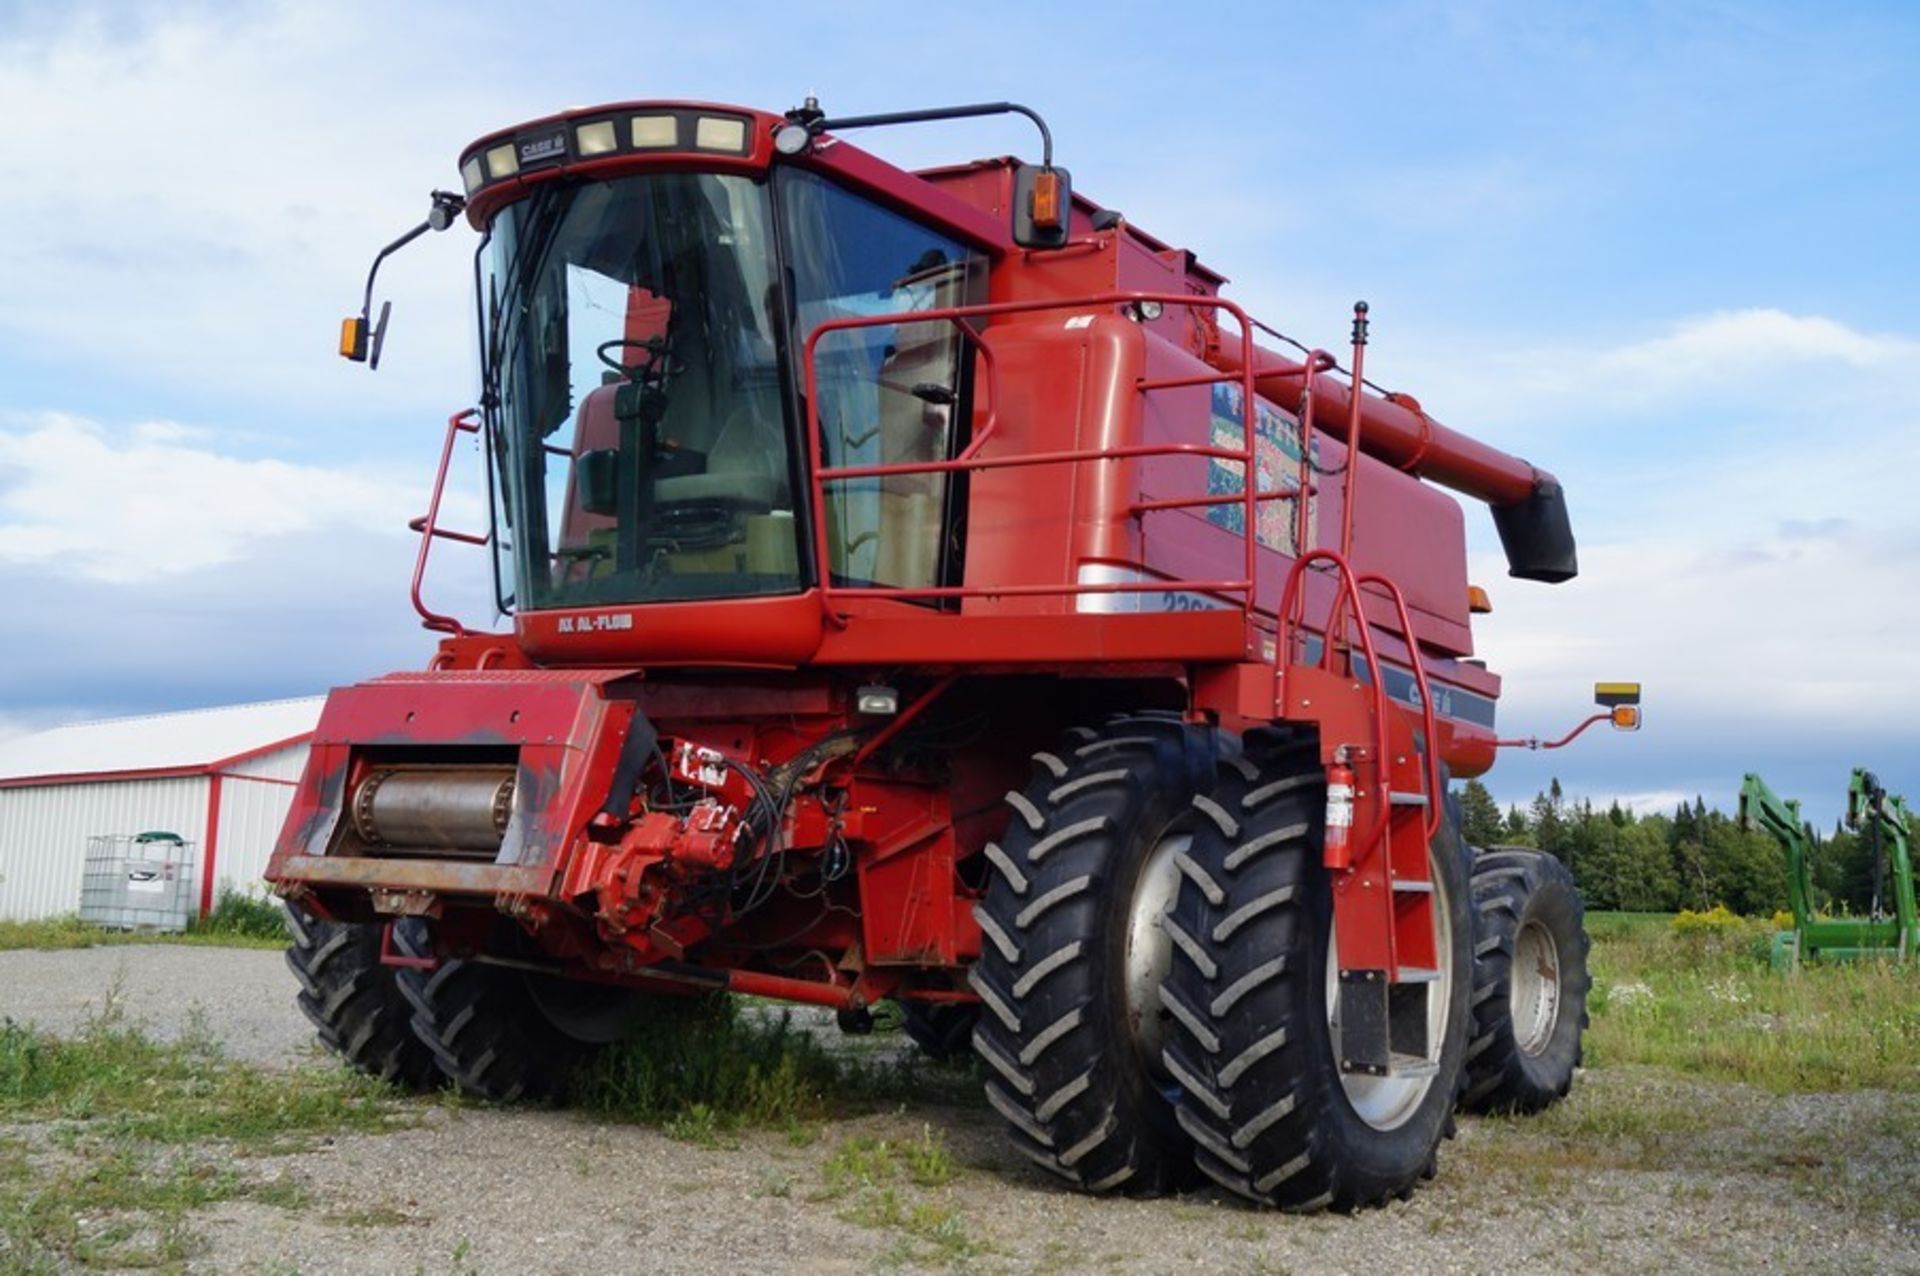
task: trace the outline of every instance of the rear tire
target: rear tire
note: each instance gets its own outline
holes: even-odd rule
[[[285,958],[300,984],[296,1002],[315,1027],[320,1042],[357,1070],[406,1089],[425,1090],[442,1084],[432,1053],[416,1038],[410,1026],[411,1007],[398,988],[394,969],[380,964],[383,924],[328,923],[290,905],[287,911],[292,940]]]
[[[1472,1112],[1537,1113],[1567,1095],[1582,1057],[1582,1036],[1587,1023],[1586,998],[1591,982],[1587,967],[1589,940],[1584,928],[1584,908],[1570,871],[1558,858],[1529,848],[1496,847],[1477,855],[1472,869],[1472,888],[1476,927],[1474,974],[1474,1035],[1468,1050],[1468,1086],[1462,1106]]]
[[[1166,1052],[1168,1070],[1182,1087],[1177,1119],[1194,1140],[1198,1168],[1224,1187],[1256,1203],[1300,1211],[1358,1208],[1405,1196],[1435,1169],[1438,1144],[1450,1134],[1466,1044],[1471,947],[1464,860],[1449,820],[1429,848],[1445,968],[1425,1003],[1430,1025],[1439,1016],[1430,1074],[1375,1079],[1344,1074],[1338,1067],[1329,1016],[1333,894],[1321,857],[1325,812],[1325,778],[1313,740],[1263,732],[1247,738],[1246,755],[1195,808],[1178,900],[1166,923],[1174,944],[1174,968],[1161,992],[1176,1021]]]
[[[398,986],[412,1008],[412,1030],[446,1079],[465,1095],[497,1102],[562,1099],[573,1069],[599,1046],[618,1037],[637,995],[472,960],[448,959],[432,969],[399,969]],[[394,947],[408,956],[427,957],[434,951],[425,923],[410,918],[395,925]]]
[[[1173,874],[1162,836],[1214,774],[1215,736],[1172,717],[1141,715],[1113,720],[1098,732],[1080,729],[1054,751],[1036,754],[1034,777],[1024,791],[1008,794],[1010,816],[1004,837],[984,853],[993,870],[986,896],[974,912],[984,931],[983,951],[970,976],[982,1003],[972,1041],[987,1070],[986,1096],[1006,1121],[1014,1146],[1037,1164],[1088,1192],[1160,1193],[1190,1177],[1190,1157],[1158,1070],[1158,1042],[1143,1043],[1161,1028],[1163,1011],[1150,996],[1164,967],[1164,940],[1155,923],[1171,892]]]
[[[971,1040],[979,1015],[979,1007],[967,1004],[902,1001],[902,1028],[923,1054],[934,1061],[946,1061],[969,1053]]]

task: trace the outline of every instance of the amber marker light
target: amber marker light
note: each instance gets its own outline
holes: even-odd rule
[[[342,357],[357,362],[363,362],[367,359],[366,334],[366,324],[364,319],[356,316],[343,319],[340,327],[339,352]]]
[[[1047,169],[1038,174],[1034,181],[1030,199],[1031,220],[1037,229],[1056,230],[1062,226],[1062,215],[1059,178],[1055,171]]]

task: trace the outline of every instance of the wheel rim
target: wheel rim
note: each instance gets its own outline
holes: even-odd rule
[[[1426,985],[1427,1053],[1422,1062],[1432,1066],[1420,1069],[1426,1075],[1380,1076],[1340,1072],[1340,1080],[1350,1107],[1363,1122],[1377,1130],[1388,1131],[1405,1123],[1420,1108],[1436,1078],[1446,1040],[1451,1010],[1454,972],[1448,887],[1430,848],[1428,869],[1434,892],[1432,907],[1439,977]],[[1337,935],[1330,919],[1326,963],[1326,1008],[1337,1069],[1339,1052]]]
[[[1560,965],[1556,943],[1550,931],[1536,921],[1527,921],[1517,931],[1510,969],[1509,1010],[1517,1046],[1522,1054],[1537,1056],[1546,1048],[1557,1026],[1560,1003]]]
[[[1174,859],[1191,844],[1191,834],[1177,833],[1164,836],[1153,846],[1142,865],[1129,901],[1124,968],[1126,1012],[1134,1045],[1146,1069],[1160,1081],[1168,1080],[1162,1062],[1170,1017],[1160,998],[1160,988],[1172,969],[1172,943],[1161,923],[1178,897],[1180,875]]]

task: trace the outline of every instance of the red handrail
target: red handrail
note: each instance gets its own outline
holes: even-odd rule
[[[1408,651],[1415,681],[1421,701],[1424,735],[1424,766],[1428,805],[1425,821],[1425,836],[1430,844],[1440,827],[1442,794],[1439,772],[1436,711],[1428,677],[1403,592],[1396,583],[1381,573],[1363,573],[1355,577],[1356,586],[1375,585],[1385,590],[1395,608]],[[1385,669],[1373,664],[1371,671],[1374,681],[1384,689]],[[1363,613],[1360,618],[1362,626],[1367,623]]]
[[[433,540],[442,538],[475,545],[488,545],[492,539],[491,532],[483,536],[438,528],[438,518],[455,442],[461,433],[477,433],[481,430],[476,409],[467,409],[450,416],[427,512],[409,522],[408,527],[421,535],[411,582],[410,598],[426,629],[461,637],[474,633],[454,617],[433,611],[425,605],[422,595],[425,573]]]
[[[1329,562],[1341,579],[1323,636],[1322,667],[1331,672],[1335,624],[1345,625],[1344,607],[1359,596],[1352,569],[1343,556],[1330,548],[1317,548],[1301,553],[1287,575],[1280,602],[1281,628],[1276,640],[1276,675],[1284,679],[1286,667],[1296,664],[1288,655],[1296,639],[1293,612],[1296,604],[1304,614],[1304,577],[1313,562]],[[1374,646],[1371,629],[1363,614],[1360,618],[1361,645],[1372,676],[1372,690],[1375,703],[1373,755],[1382,796],[1378,817],[1358,845],[1369,846],[1378,841],[1391,814],[1388,754],[1387,704],[1382,666]]]
[[[813,464],[810,478],[816,576],[823,613],[830,624],[843,627],[847,620],[832,605],[835,597],[918,599],[1151,592],[1175,585],[1197,591],[1242,594],[1244,615],[1255,611],[1258,586],[1257,508],[1260,501],[1293,495],[1257,491],[1257,401],[1251,369],[1252,323],[1238,305],[1220,298],[1167,293],[1121,292],[1058,300],[1029,300],[846,317],[822,322],[808,334],[803,350],[808,460],[813,463],[823,456],[816,352],[822,340],[834,333],[855,329],[944,320],[958,326],[983,359],[989,406],[982,427],[966,448],[950,460],[836,467]],[[1237,580],[1128,582],[1014,586],[862,587],[833,586],[825,491],[827,483],[897,475],[947,473],[1110,460],[1160,455],[1191,455],[1234,461],[1242,465],[1242,493],[1229,498],[1199,497],[1179,504],[1224,504],[1243,503],[1244,577]],[[998,385],[991,348],[971,321],[978,318],[1045,311],[1115,308],[1143,302],[1225,310],[1238,322],[1245,362],[1240,370],[1137,381],[1135,389],[1143,394],[1162,389],[1237,381],[1242,387],[1242,447],[1224,448],[1203,444],[1149,444],[984,458],[978,454],[997,428]],[[1152,508],[1176,508],[1169,502]]]

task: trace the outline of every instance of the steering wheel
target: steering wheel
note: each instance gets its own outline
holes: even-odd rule
[[[639,380],[681,370],[677,363],[660,366],[669,354],[667,340],[659,335],[642,341],[626,338],[616,338],[602,343],[595,349],[596,357],[608,368],[628,379]],[[634,348],[644,355],[643,361],[633,364],[625,364],[615,357],[615,352]]]

